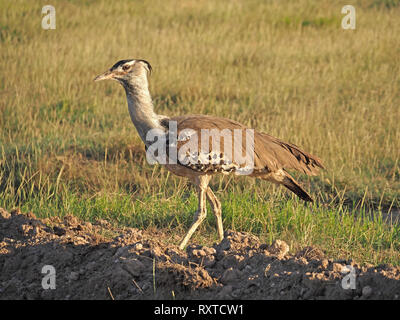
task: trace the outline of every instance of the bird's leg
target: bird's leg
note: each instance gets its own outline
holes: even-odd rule
[[[201,223],[202,223],[206,216],[206,204],[205,206],[206,198],[206,190],[202,189],[203,188],[198,187],[198,191],[199,205],[198,209],[195,214],[193,223],[190,228],[189,230],[180,244],[179,249],[183,250],[189,240],[195,231]]]
[[[206,217],[206,197],[209,179],[209,177],[205,176],[201,176],[193,179],[192,181],[196,184],[198,191],[198,209],[195,214],[194,221],[189,230],[180,244],[179,249],[183,250],[187,244],[187,243],[195,231],[198,227],[203,221]]]
[[[222,218],[222,210],[220,201],[217,198],[210,187],[208,187],[207,190],[207,197],[213,210],[216,220],[217,228],[220,240],[222,241],[224,237],[223,227]]]

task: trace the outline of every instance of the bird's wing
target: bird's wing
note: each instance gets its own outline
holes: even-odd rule
[[[276,161],[278,167],[285,169],[293,169],[309,175],[317,175],[319,167],[320,168],[324,169],[321,159],[304,151],[294,144],[284,142],[274,137],[264,133],[259,133],[256,147],[260,152],[262,158],[269,158],[273,161]]]
[[[317,167],[324,168],[320,159],[305,152],[293,144],[283,142],[269,135],[255,131],[245,131],[249,128],[237,122],[229,119],[204,115],[189,115],[169,118],[162,121],[163,126],[168,129],[176,127],[178,139],[176,144],[178,152],[182,150],[181,156],[186,154],[188,158],[183,160],[178,158],[178,163],[196,171],[207,172],[220,172],[227,173],[245,169],[250,165],[254,174],[272,172],[282,169],[294,169],[310,175],[316,175]],[[209,140],[201,146],[204,131]],[[220,148],[216,150],[213,140],[219,142]],[[191,151],[198,151],[198,158],[192,156]],[[228,136],[227,142],[225,142],[226,133]],[[192,147],[188,151],[190,142]],[[232,141],[229,140],[229,131]],[[196,136],[198,141],[193,141]]]

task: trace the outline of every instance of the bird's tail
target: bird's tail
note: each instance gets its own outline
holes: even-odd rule
[[[282,182],[283,185],[298,196],[300,198],[305,201],[313,202],[313,200],[309,194],[300,186],[296,180],[287,173],[286,174],[286,175]]]

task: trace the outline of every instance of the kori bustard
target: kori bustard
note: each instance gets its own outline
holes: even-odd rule
[[[161,116],[155,113],[148,85],[148,75],[152,69],[148,61],[138,59],[120,60],[108,70],[94,79],[96,81],[110,79],[118,81],[125,89],[130,116],[132,121],[145,145],[147,151],[153,150],[153,159],[155,158],[174,174],[189,178],[198,189],[198,209],[195,214],[193,223],[180,244],[181,250],[185,247],[194,232],[206,217],[206,200],[208,200],[215,216],[219,238],[222,240],[224,236],[222,219],[221,204],[209,186],[210,179],[216,173],[233,174],[240,174],[263,179],[284,186],[305,201],[313,201],[309,194],[304,190],[286,170],[291,169],[299,171],[308,175],[314,175],[318,172],[318,168],[324,168],[319,158],[304,151],[295,145],[284,142],[270,135],[252,130],[237,122],[229,119],[205,115],[187,115],[172,117]],[[154,152],[154,141],[161,141],[163,136],[166,157],[161,158],[162,148]],[[177,151],[174,156],[171,150]]]

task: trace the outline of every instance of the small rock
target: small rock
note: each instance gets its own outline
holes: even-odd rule
[[[215,257],[213,256],[208,256],[210,257],[205,257],[205,258],[202,262],[204,266],[204,267],[209,268],[211,268],[215,266],[216,262]]]
[[[259,247],[260,250],[266,250],[268,247],[268,245],[264,243],[265,244],[261,244]]]
[[[87,243],[87,240],[84,238],[79,236],[75,236],[73,239],[74,244],[78,245],[82,245]]]
[[[269,264],[265,267],[264,272],[264,276],[266,277],[270,276],[268,274],[271,267],[271,264]]]
[[[119,257],[125,255],[125,254],[128,250],[128,247],[124,246],[120,246],[122,247],[119,247],[116,251],[114,255],[114,257]]]
[[[69,214],[64,217],[64,221],[67,226],[77,226],[79,222],[78,223],[78,219],[74,216]]]
[[[92,223],[88,222],[85,222],[85,225],[88,230],[92,230],[93,226]]]
[[[202,251],[203,250],[207,255],[215,255],[216,253],[216,252],[215,248],[209,247],[203,247]]]
[[[68,278],[71,280],[75,281],[79,279],[79,273],[77,272],[71,272]]]
[[[372,288],[370,286],[367,286],[363,287],[362,292],[362,296],[365,298],[369,298],[367,297],[371,296],[372,292],[373,292]]]
[[[162,261],[166,261],[167,258],[163,252],[163,249],[157,246],[154,246],[151,250],[151,257],[158,259]]]
[[[227,255],[227,252],[222,250],[218,251],[217,250],[216,259],[220,261],[221,260]]]
[[[34,228],[32,226],[27,224],[24,224],[20,226],[20,229],[22,233],[26,236],[29,235],[30,231]]]
[[[21,210],[19,209],[21,208],[15,208],[11,210],[11,215],[18,215],[22,214]]]
[[[235,269],[231,268],[229,269],[227,269],[223,274],[221,278],[221,283],[226,284],[227,284],[236,280],[240,277],[239,271]]]
[[[336,272],[341,273],[344,267],[342,264],[338,263],[333,263],[333,272]]]
[[[143,244],[141,243],[136,243],[134,249],[135,247],[135,250],[139,251],[143,249]]]
[[[34,213],[32,212],[28,212],[27,215],[28,218],[32,219],[36,219],[36,217]]]
[[[9,219],[11,216],[11,214],[2,208],[0,208],[0,216],[4,219]]]
[[[327,269],[329,265],[329,263],[328,259],[323,259],[321,262],[321,266],[323,269]]]
[[[322,273],[314,273],[313,276],[315,279],[322,280],[324,279],[324,274]]]
[[[309,268],[315,269],[317,268],[321,265],[321,261],[320,260],[312,259],[313,260],[309,261]]]
[[[226,238],[224,238],[219,245],[219,248],[224,251],[229,250],[231,246],[230,239]]]
[[[296,253],[296,257],[303,257],[307,259],[308,260],[320,260],[324,258],[324,254],[320,249],[310,246],[306,246],[300,251]]]
[[[198,258],[203,257],[205,257],[207,255],[205,251],[200,249],[196,249],[192,251],[193,256]]]
[[[30,224],[33,226],[43,227],[44,226],[42,222],[38,220],[37,220],[34,219],[30,221]]]
[[[306,265],[308,265],[308,263],[307,259],[303,258],[305,257],[301,257],[297,259],[299,263]]]
[[[152,251],[150,250],[145,250],[140,254],[143,256],[152,258],[153,257],[152,255]]]
[[[369,269],[373,269],[375,267],[373,265],[369,263],[365,263],[364,267],[365,265],[365,268]]]
[[[268,247],[267,251],[274,255],[275,255],[280,259],[282,259],[289,251],[289,247],[287,243],[281,240],[275,240],[272,244],[272,245]]]
[[[224,269],[228,269],[237,266],[239,261],[240,261],[240,257],[236,255],[226,255],[228,256],[224,257],[222,261]]]
[[[110,226],[110,223],[106,220],[99,218],[96,220],[99,225],[103,227],[107,227]]]
[[[242,291],[241,289],[237,289],[235,290],[231,293],[231,295],[232,297],[236,299],[237,299],[242,295]]]
[[[140,275],[143,270],[144,272],[145,267],[143,263],[137,259],[128,259],[130,260],[126,260],[123,266],[124,269],[134,276],[138,276]]]
[[[210,276],[208,272],[206,272],[208,271],[204,269],[200,269],[198,270],[198,274],[202,279],[206,280],[210,278]]]
[[[66,230],[62,228],[55,226],[53,228],[54,234],[56,234],[58,236],[62,236],[66,234]]]
[[[243,271],[248,273],[252,272],[252,267],[249,265],[247,265],[245,266]]]

